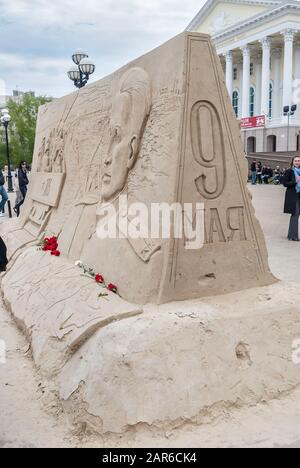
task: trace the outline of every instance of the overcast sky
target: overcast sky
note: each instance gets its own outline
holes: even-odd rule
[[[0,25],[1,35],[0,58],[0,94],[3,94],[3,86],[8,94],[17,87],[21,90],[33,90],[40,94],[58,97],[73,91],[73,84],[65,74],[72,63],[71,56],[76,47],[87,50],[96,63],[96,71],[93,80],[97,80],[115,70],[124,64],[159,45],[173,36],[183,31],[205,2],[205,0],[118,0],[42,0],[0,0]]]

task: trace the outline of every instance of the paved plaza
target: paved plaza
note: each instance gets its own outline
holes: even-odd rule
[[[269,256],[269,262],[271,270],[276,277],[284,281],[297,281],[299,273],[299,263],[297,259],[297,255],[300,251],[300,243],[291,242],[287,241],[287,237],[289,221],[290,216],[283,213],[285,190],[283,186],[265,185],[249,186],[253,197],[253,202],[257,216],[262,226],[267,244]]]

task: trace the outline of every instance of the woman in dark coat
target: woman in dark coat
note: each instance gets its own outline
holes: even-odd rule
[[[283,184],[287,189],[286,193],[285,202],[284,213],[291,214],[291,217],[288,235],[288,239],[292,241],[299,241],[299,227],[300,205],[300,157],[296,156],[292,161],[291,168],[286,171],[283,177]]]
[[[16,213],[18,217],[20,213],[20,207],[24,202],[26,197],[27,191],[27,186],[29,182],[27,174],[27,162],[23,160],[20,164],[18,172],[18,182],[20,191],[23,197],[23,199],[15,206],[14,210]]]

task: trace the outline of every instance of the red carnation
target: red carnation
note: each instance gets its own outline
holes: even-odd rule
[[[108,290],[110,290],[112,292],[117,293],[118,288],[117,287],[117,286],[111,283],[108,285]]]
[[[104,283],[104,279],[102,275],[98,274],[95,276],[95,281],[98,283],[102,284]]]
[[[58,241],[56,236],[54,236],[50,238],[44,238],[42,250],[45,252],[49,251],[51,254],[51,255],[59,257],[61,253],[60,252],[58,249]]]
[[[59,252],[61,251],[56,250],[52,250],[51,253],[51,255],[59,257],[61,253]]]

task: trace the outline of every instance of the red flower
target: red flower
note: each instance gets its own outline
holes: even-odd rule
[[[95,281],[98,283],[102,284],[104,283],[104,279],[102,275],[98,274],[95,276]]]
[[[108,285],[108,290],[112,292],[117,293],[118,288],[117,287],[117,286],[111,283]]]
[[[52,250],[51,253],[51,255],[59,257],[61,253],[59,252],[61,251],[56,250]]]
[[[56,236],[54,236],[50,238],[44,238],[42,249],[45,252],[49,251],[53,256],[57,256],[57,258],[61,254],[59,250],[57,250],[58,248],[58,241]]]

